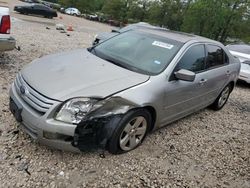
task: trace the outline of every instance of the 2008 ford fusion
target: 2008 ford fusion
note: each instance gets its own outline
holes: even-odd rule
[[[37,59],[20,71],[10,89],[10,110],[23,128],[30,136],[42,143],[59,149],[83,151],[96,146],[115,154],[131,151],[141,144],[143,140],[149,132],[192,113],[209,106],[216,110],[220,110],[226,103],[235,85],[240,69],[240,64],[221,43],[205,38],[193,35],[154,28],[138,28],[121,33],[91,48],[75,50],[70,52],[51,55]]]

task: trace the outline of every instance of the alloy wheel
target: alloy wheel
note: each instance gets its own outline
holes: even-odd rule
[[[218,102],[219,107],[222,107],[226,102],[230,93],[230,91],[229,87],[226,87],[222,92]]]
[[[121,150],[127,151],[131,150],[138,146],[141,142],[145,135],[147,130],[147,121],[143,116],[139,116],[132,119],[132,120],[127,123],[120,136],[119,142]]]

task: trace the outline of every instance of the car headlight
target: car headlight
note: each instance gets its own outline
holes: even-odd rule
[[[58,112],[55,117],[56,120],[62,121],[68,123],[76,124],[81,122],[81,120],[85,117],[87,113],[91,111],[94,105],[97,101],[98,100],[87,98],[74,98],[64,103]]]

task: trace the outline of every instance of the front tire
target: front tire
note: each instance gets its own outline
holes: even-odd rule
[[[147,133],[151,126],[152,119],[150,113],[145,109],[136,109],[130,111],[126,114],[124,116],[118,124],[117,127],[114,132],[109,141],[108,146],[107,148],[110,153],[114,154],[118,154],[128,152],[138,147],[142,142],[146,136]]]
[[[222,91],[215,101],[210,107],[212,109],[217,111],[222,109],[227,102],[230,95],[231,91],[232,90],[230,85],[227,85]]]

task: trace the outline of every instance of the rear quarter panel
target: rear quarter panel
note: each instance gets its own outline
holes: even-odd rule
[[[241,63],[239,59],[233,56],[226,47],[223,47],[224,50],[229,58],[229,69],[231,73],[230,76],[229,80],[232,81],[234,81],[236,83],[237,80],[240,72],[241,67]]]

